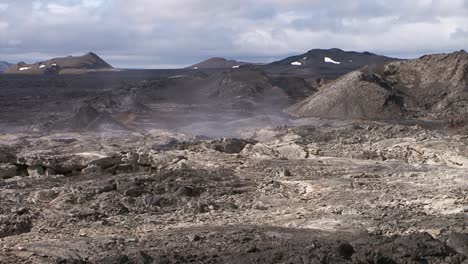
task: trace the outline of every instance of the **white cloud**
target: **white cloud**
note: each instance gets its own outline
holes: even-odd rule
[[[321,0],[170,0],[38,0],[32,1],[0,0],[0,11],[7,8],[9,12],[2,12],[0,20],[0,59],[6,56],[28,61],[33,54],[57,56],[92,51],[105,55],[120,66],[133,65],[149,66],[154,65],[174,65],[189,64],[209,56],[221,56],[257,60],[263,58],[280,58],[314,48],[339,48],[362,51],[367,50],[391,55],[406,54],[410,56],[418,56],[426,52],[451,50],[465,48],[468,33],[468,0],[351,0],[336,2]],[[118,57],[123,54],[133,54],[128,56]]]
[[[0,12],[6,11],[8,9],[9,5],[6,3],[4,3],[0,2]]]

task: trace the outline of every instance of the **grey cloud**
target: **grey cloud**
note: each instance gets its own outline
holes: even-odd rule
[[[0,59],[33,61],[51,56],[59,56],[95,51],[119,67],[156,67],[160,65],[187,65],[210,56],[222,56],[254,61],[271,60],[318,47],[325,48],[337,47],[346,49],[367,50],[390,55],[418,56],[429,51],[447,51],[464,48],[468,22],[468,0],[409,0],[354,0],[335,2],[320,0],[222,0],[214,2],[210,0],[182,0],[164,1],[142,0],[52,0],[31,1],[0,0],[0,6],[8,6],[7,11],[0,14]]]

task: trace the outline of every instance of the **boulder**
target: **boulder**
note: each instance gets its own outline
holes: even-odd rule
[[[0,178],[4,179],[11,178],[17,175],[17,168],[15,165],[7,164],[0,164]]]

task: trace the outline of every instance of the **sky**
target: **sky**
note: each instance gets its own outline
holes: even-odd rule
[[[0,59],[14,63],[24,61],[29,63],[56,57],[84,54],[91,51],[95,52],[115,67],[124,68],[176,68],[190,65],[210,57],[221,57],[256,62],[269,62],[292,55],[300,54],[315,48],[340,48],[346,50],[367,51],[390,56],[406,58],[418,57],[424,54],[448,52],[468,48],[468,0],[264,0],[0,0]]]

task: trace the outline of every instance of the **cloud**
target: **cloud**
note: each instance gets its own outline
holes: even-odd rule
[[[31,61],[52,57],[95,51],[117,67],[184,66],[211,56],[217,56],[258,61],[268,61],[303,52],[313,48],[339,48],[362,51],[366,50],[394,56],[416,57],[425,53],[449,51],[466,48],[468,25],[468,0],[352,0],[342,1],[338,4],[323,0],[220,0],[215,2],[210,0],[179,0],[165,1],[143,0],[38,0],[32,1],[0,0],[0,60]]]

